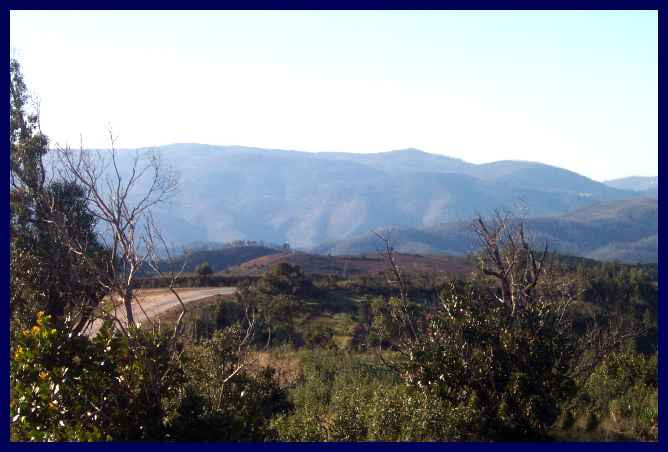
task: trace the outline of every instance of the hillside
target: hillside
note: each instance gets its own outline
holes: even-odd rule
[[[172,264],[162,261],[161,271],[172,271],[181,269],[185,260],[184,272],[192,272],[199,265],[205,262],[209,264],[214,272],[223,271],[230,267],[264,256],[272,255],[281,252],[276,249],[262,246],[240,246],[216,249],[197,249],[189,251],[184,255],[174,259]]]
[[[600,203],[560,216],[528,218],[526,222],[528,229],[534,236],[536,243],[548,242],[551,248],[563,253],[600,260],[634,263],[649,263],[658,261],[657,239],[658,235],[658,203],[656,199],[646,198]],[[414,253],[444,253],[463,255],[476,250],[477,242],[468,222],[454,222],[426,228],[402,228],[392,231],[391,236],[395,247],[399,252]],[[352,254],[372,252],[380,248],[381,244],[378,238],[372,232],[350,240],[330,242],[314,248],[314,252],[324,254]]]
[[[257,258],[244,263],[235,268],[229,269],[233,274],[254,275],[262,274],[270,267],[279,263],[287,263],[301,267],[306,274],[332,275],[347,277],[361,275],[371,275],[389,271],[389,265],[385,256],[377,253],[355,256],[326,256],[316,255],[300,252],[288,252],[275,254]],[[426,256],[411,254],[398,254],[397,260],[403,272],[408,274],[415,273],[429,273],[466,275],[471,272],[471,267],[466,258],[455,256]]]
[[[644,196],[658,198],[658,176],[650,177],[644,177],[635,176],[607,181],[603,182],[610,187],[626,190],[631,190],[640,193]]]
[[[620,189],[638,191],[646,191],[652,189],[658,189],[658,176],[648,177],[633,176],[618,179],[610,180],[603,182],[608,186]]]
[[[196,241],[228,241],[250,239],[278,243],[288,242],[292,247],[306,249],[328,241],[352,238],[380,227],[422,228],[469,218],[477,212],[485,213],[497,208],[512,208],[520,203],[536,216],[558,215],[598,202],[641,196],[636,192],[616,189],[563,169],[537,163],[508,161],[479,165],[412,149],[373,154],[318,153],[193,144],[179,144],[153,148],[180,176],[179,195],[169,204],[154,213],[170,241],[180,244]],[[128,164],[134,152],[119,151],[121,166]]]

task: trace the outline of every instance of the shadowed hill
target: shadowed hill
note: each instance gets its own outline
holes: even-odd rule
[[[593,203],[639,196],[636,192],[616,189],[563,169],[531,162],[505,161],[481,165],[411,149],[374,154],[314,153],[227,146],[179,144],[154,148],[164,161],[180,173],[180,194],[168,205],[156,210],[155,215],[166,236],[177,245],[194,241],[227,242],[242,239],[262,240],[275,243],[288,242],[294,248],[309,248],[328,241],[352,238],[373,229],[391,226],[406,228],[421,228],[467,219],[477,212],[487,212],[496,208],[512,208],[519,203],[526,206],[532,214],[542,216],[562,214]],[[133,152],[119,151],[119,161],[127,166]]]
[[[222,271],[228,268],[259,257],[281,253],[277,249],[260,246],[240,246],[215,249],[201,249],[188,251],[185,256],[180,256],[174,259],[172,263],[165,261],[161,261],[161,270],[166,272],[169,271],[177,271],[182,268],[185,259],[185,267],[183,267],[185,272],[193,272],[197,266],[207,262],[214,272]]]
[[[658,256],[657,242],[658,232],[658,203],[656,199],[642,198],[636,199],[597,204],[560,216],[530,218],[526,220],[527,229],[532,233],[537,244],[548,242],[551,248],[560,252],[600,260],[634,263],[646,263],[657,262]],[[399,252],[466,254],[477,250],[477,242],[468,222],[454,222],[426,228],[400,228],[390,234],[395,247]],[[381,244],[375,234],[369,233],[350,240],[331,242],[314,248],[314,252],[324,254],[352,254],[373,252],[379,249]]]
[[[309,274],[332,275],[347,277],[361,275],[371,275],[385,272],[390,269],[387,259],[383,254],[376,253],[354,256],[326,256],[316,255],[300,252],[287,252],[261,257],[244,263],[230,270],[233,274],[254,275],[262,274],[271,267],[279,263],[288,263],[292,265],[297,265]],[[471,272],[472,267],[466,258],[455,256],[427,256],[411,254],[398,254],[397,260],[403,272],[408,274],[415,273],[447,273],[465,275]]]

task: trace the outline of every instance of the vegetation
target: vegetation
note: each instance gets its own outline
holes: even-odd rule
[[[37,311],[43,311],[54,317],[54,321],[61,325],[67,316],[74,320],[70,325],[74,332],[80,331],[90,318],[92,311],[101,301],[104,292],[95,282],[99,276],[86,263],[100,259],[103,251],[94,232],[95,218],[87,209],[85,191],[78,185],[69,181],[53,181],[48,178],[43,160],[48,148],[48,138],[41,133],[38,115],[30,112],[30,99],[18,64],[15,60],[10,63],[10,229],[10,246],[11,288],[10,301],[12,329],[16,332],[34,323]],[[87,254],[74,254],[61,238],[64,234],[77,241],[89,244]],[[65,224],[55,221],[61,212],[67,212],[69,221]]]
[[[617,261],[627,263],[656,263],[658,259],[657,233],[658,225],[658,200],[643,197],[597,203],[557,216],[553,215],[532,217],[523,220],[534,236],[537,243],[548,239],[552,249],[568,254],[606,261]],[[464,255],[476,248],[476,241],[468,221],[456,221],[420,228],[400,228],[394,232],[396,249],[404,253],[419,252],[425,254],[444,253],[454,255]],[[313,251],[323,254],[358,254],[374,252],[379,247],[377,238],[373,232],[316,246]]]
[[[657,318],[658,294],[656,267],[636,265],[606,264],[560,257],[532,245],[522,223],[498,215],[490,219],[477,218],[474,231],[481,245],[469,275],[405,274],[390,242],[381,235],[387,271],[376,276],[331,274],[320,278],[307,275],[299,266],[281,261],[256,278],[235,279],[238,289],[234,299],[218,296],[213,303],[185,305],[178,294],[184,265],[162,270],[156,261],[156,245],[165,245],[146,204],[131,205],[129,196],[110,198],[95,193],[96,167],[88,160],[89,176],[48,180],[42,168],[48,141],[39,131],[38,116],[28,114],[27,94],[17,62],[12,62],[11,105],[11,305],[10,428],[12,440],[47,441],[151,440],[156,441],[457,441],[658,439]],[[159,279],[181,301],[177,317],[144,325],[108,314],[96,335],[81,334],[96,317],[103,296],[120,297],[123,308],[131,308],[139,270],[145,264],[159,275]],[[210,265],[202,263],[184,281],[221,282]],[[139,212],[145,212],[145,249],[137,246],[141,234],[136,230]],[[116,231],[111,240],[94,227],[101,217]],[[155,173],[158,197],[174,187]],[[100,214],[109,198],[120,211]],[[119,184],[127,193],[137,186]]]
[[[196,273],[200,276],[208,276],[212,274],[213,274],[213,270],[209,264],[207,263],[209,262],[204,262],[200,264],[195,268],[195,273]]]
[[[242,233],[250,237],[263,237],[274,242],[289,241],[293,249],[314,248],[321,254],[345,255],[376,252],[379,244],[373,235],[362,243],[346,240],[392,224],[399,227],[397,250],[401,252],[418,252],[468,253],[469,228],[463,228],[463,234],[450,235],[447,230],[439,231],[439,227],[411,230],[411,226],[444,222],[468,221],[476,212],[488,212],[495,208],[516,206],[520,197],[525,201],[529,214],[558,227],[564,219],[559,236],[570,248],[562,248],[553,243],[553,249],[586,256],[594,250],[587,245],[587,240],[602,237],[619,242],[622,253],[606,252],[606,257],[636,264],[634,253],[656,263],[657,249],[632,243],[647,236],[644,220],[624,238],[616,233],[627,225],[623,217],[600,225],[590,221],[581,224],[564,218],[554,218],[594,204],[634,197],[644,197],[643,193],[618,190],[561,168],[529,162],[507,161],[476,165],[435,154],[410,150],[401,150],[377,154],[347,154],[312,153],[202,144],[174,144],[155,148],[165,159],[181,169],[182,180],[189,182],[181,187],[182,208],[174,211],[169,220],[175,243],[184,245],[215,230],[200,223],[198,212],[206,212],[208,220],[223,237]],[[655,202],[652,233],[657,231]],[[221,270],[210,257],[205,257],[216,270]],[[535,223],[530,229],[537,230],[540,225]]]
[[[182,256],[175,257],[172,262],[165,260],[160,262],[162,271],[174,271],[183,267],[185,272],[193,272],[197,273],[196,268],[206,262],[214,272],[221,272],[231,267],[259,257],[275,254],[279,252],[277,248],[266,245],[258,245],[253,242],[249,244],[230,244],[210,249],[197,248],[186,250]],[[148,276],[152,273],[148,270],[143,273]]]

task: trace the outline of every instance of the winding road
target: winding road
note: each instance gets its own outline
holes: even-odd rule
[[[146,322],[146,315],[151,319],[164,312],[179,305],[178,299],[167,289],[142,289],[135,291],[135,296],[136,300],[133,304],[133,313],[135,321],[139,323]],[[204,287],[200,288],[180,288],[176,289],[184,304],[217,295],[229,295],[236,292],[236,287]],[[102,324],[102,320],[96,319],[84,333],[90,337],[95,336],[99,330]],[[117,312],[118,318],[123,322],[127,321],[124,308],[120,307]]]

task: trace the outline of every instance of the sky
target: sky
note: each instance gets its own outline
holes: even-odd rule
[[[537,161],[569,169],[596,180],[658,175],[658,32],[656,11],[513,12],[509,11],[409,12],[285,12],[140,12],[12,11],[10,17],[10,53],[20,61],[29,88],[38,100],[43,131],[59,146],[109,147],[111,128],[118,147],[131,148],[190,142],[306,151],[381,152],[411,147],[479,163],[510,159]]]

